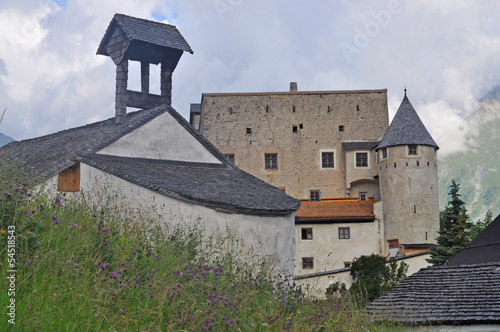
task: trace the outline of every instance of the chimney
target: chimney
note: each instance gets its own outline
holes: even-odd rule
[[[98,48],[97,53],[111,57],[116,66],[115,119],[116,124],[124,123],[127,118],[127,107],[146,109],[162,105],[171,106],[172,98],[172,74],[184,51],[194,53],[186,41],[175,26],[153,21],[136,18],[120,14],[115,14]],[[137,61],[141,63],[141,91],[132,91],[127,89],[128,81],[128,61]],[[149,93],[149,80],[150,64],[161,65],[161,73],[160,84],[161,94],[159,95]]]
[[[290,82],[290,92],[296,92],[298,91],[297,82]]]

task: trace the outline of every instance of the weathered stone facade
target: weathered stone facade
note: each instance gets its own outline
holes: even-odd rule
[[[345,167],[353,162],[352,157],[346,155],[342,147],[342,142],[351,141],[380,141],[388,127],[387,90],[360,91],[280,92],[275,93],[203,94],[202,98],[200,132],[225,154],[234,154],[234,162],[238,167],[279,188],[285,188],[286,193],[298,199],[309,198],[309,190],[320,190],[320,198],[345,197],[349,195],[350,184],[348,180],[361,180],[374,181],[374,174],[373,170],[355,169],[347,173]],[[265,154],[277,154],[277,169],[265,169]],[[326,168],[322,167],[322,152],[333,152],[333,167]],[[377,185],[367,187],[369,196],[379,194]],[[375,153],[369,150],[371,165],[375,165]]]

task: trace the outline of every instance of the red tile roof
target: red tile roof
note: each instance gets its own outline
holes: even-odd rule
[[[375,201],[371,198],[362,202],[357,198],[339,198],[335,199],[325,199],[318,201],[301,200],[301,206],[295,215],[301,220],[328,219],[373,219],[375,216],[373,212],[373,208]]]

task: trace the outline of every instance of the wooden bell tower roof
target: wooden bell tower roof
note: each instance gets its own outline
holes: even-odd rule
[[[180,33],[175,26],[153,21],[128,16],[121,14],[115,14],[109,25],[101,42],[96,53],[101,55],[110,56],[117,65],[125,59],[155,64],[164,63],[169,63],[172,71],[175,68],[180,57],[184,51],[191,53],[193,52],[189,45]]]

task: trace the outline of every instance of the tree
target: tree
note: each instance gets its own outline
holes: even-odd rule
[[[350,290],[353,294],[362,294],[368,301],[372,301],[393,287],[402,280],[406,278],[406,273],[409,265],[402,261],[398,266],[397,262],[393,259],[387,264],[385,257],[376,254],[372,254],[369,256],[361,256],[353,262],[350,271],[351,275],[355,281]]]
[[[471,227],[469,237],[470,241],[474,240],[488,225],[490,225],[493,219],[491,210],[488,210],[483,221],[479,220]]]
[[[460,199],[459,188],[460,190],[460,186],[453,178],[449,193],[450,199],[446,208],[440,214],[440,229],[438,233],[437,242],[438,246],[431,248],[431,258],[426,260],[435,266],[439,266],[444,264],[452,257],[470,243],[470,232],[472,225],[467,214],[467,211],[465,207],[465,202]]]

